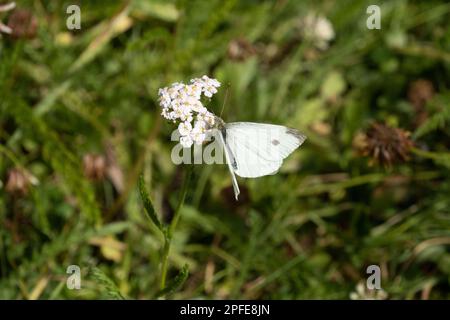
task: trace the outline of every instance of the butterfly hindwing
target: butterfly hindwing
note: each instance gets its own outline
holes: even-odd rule
[[[225,154],[226,160],[232,179],[232,183],[235,196],[236,200],[237,200],[240,193],[239,187],[237,181],[235,174],[235,171],[237,167],[237,164],[234,155],[231,151],[225,140],[227,138],[225,137],[226,133],[224,129],[223,131],[218,131],[216,132],[216,136],[218,136],[218,139],[222,145]]]

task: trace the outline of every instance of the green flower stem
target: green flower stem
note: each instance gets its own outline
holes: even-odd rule
[[[434,152],[422,150],[418,148],[413,147],[411,150],[411,152],[417,155],[422,157],[427,158],[438,161],[441,160],[449,159],[450,157],[450,153],[442,152]]]
[[[161,276],[160,289],[162,290],[166,287],[166,282],[168,266],[168,258],[170,250],[171,242],[173,235],[173,233],[177,225],[180,218],[180,212],[185,200],[189,183],[192,173],[192,167],[193,166],[189,165],[186,173],[181,192],[181,197],[177,207],[173,218],[169,226],[164,231],[164,244],[162,256],[161,272]]]
[[[0,145],[0,153],[4,154],[7,158],[8,158],[18,167],[22,168],[22,165],[19,159],[15,156],[13,152],[8,149],[9,148],[2,146],[4,145]]]
[[[166,234],[165,237],[163,252],[162,256],[161,273],[161,277],[160,288],[162,291],[165,287],[166,283],[167,272],[168,262],[168,257],[170,249],[171,239],[169,239]]]

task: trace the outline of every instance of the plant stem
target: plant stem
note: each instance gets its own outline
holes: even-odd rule
[[[168,259],[173,233],[178,223],[180,216],[181,209],[184,203],[189,183],[193,167],[189,165],[186,172],[181,192],[181,196],[178,204],[173,218],[170,224],[166,229],[164,233],[164,244],[162,256],[161,272],[161,276],[160,289],[165,289],[168,266]]]
[[[171,239],[169,239],[166,234],[164,237],[164,245],[162,257],[161,271],[161,275],[160,290],[162,290],[165,288],[167,273],[168,262],[168,258],[170,247]]]

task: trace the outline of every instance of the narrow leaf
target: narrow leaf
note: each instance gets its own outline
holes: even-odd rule
[[[139,179],[139,189],[142,201],[146,212],[147,212],[148,216],[155,225],[164,233],[164,229],[156,214],[155,210],[151,201],[147,190],[145,186],[145,182],[142,174]]]
[[[129,29],[133,25],[133,20],[128,16],[129,10],[129,6],[127,3],[121,10],[112,20],[105,23],[101,23],[98,27],[99,33],[88,46],[74,63],[69,70],[69,72],[73,72],[77,71],[97,57],[100,53],[113,38],[123,33]]]
[[[105,293],[112,299],[120,300],[124,300],[125,299],[116,285],[102,270],[96,267],[92,267],[90,271],[92,278],[103,288]]]
[[[161,290],[156,294],[156,298],[170,294],[174,293],[175,291],[183,285],[187,278],[189,273],[188,266],[189,265],[185,264],[178,274],[165,288]]]

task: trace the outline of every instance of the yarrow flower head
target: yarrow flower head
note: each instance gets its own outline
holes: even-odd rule
[[[215,118],[214,114],[208,111],[201,101],[202,96],[210,98],[217,92],[217,88],[221,86],[218,80],[210,78],[205,75],[200,78],[191,79],[189,84],[179,83],[177,82],[168,87],[161,88],[158,93],[159,97],[159,102],[162,109],[161,115],[165,118],[175,123],[179,122],[178,126],[178,130],[181,136],[180,141],[183,147],[187,148],[191,147],[193,143],[201,144],[205,141],[207,134],[213,127],[215,123]]]

